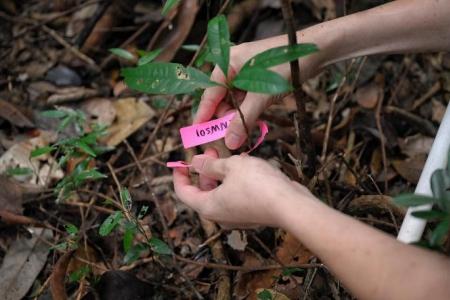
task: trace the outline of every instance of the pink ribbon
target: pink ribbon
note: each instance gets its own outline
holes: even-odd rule
[[[221,118],[202,123],[181,128],[180,133],[183,145],[185,149],[193,147],[214,141],[223,138],[229,125],[235,114],[234,112]],[[265,122],[258,120],[257,123],[260,129],[260,135],[257,140],[255,145],[248,151],[245,153],[249,153],[261,144],[268,132],[268,127]],[[192,166],[184,161],[177,161],[175,162],[167,162],[166,166],[170,168],[176,168],[180,167],[185,168]]]

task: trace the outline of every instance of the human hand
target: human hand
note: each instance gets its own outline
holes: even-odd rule
[[[232,80],[247,61],[254,56],[270,48],[288,44],[285,36],[277,37],[254,42],[244,43],[230,48],[230,61],[228,81]],[[235,108],[226,102],[227,90],[224,86],[215,86],[205,90],[194,119],[194,123],[200,123],[210,120],[214,115],[221,117],[227,114]],[[255,125],[257,120],[264,110],[273,103],[277,96],[274,97],[270,95],[240,91],[233,91],[234,96],[238,102],[242,102],[240,106],[246,124],[250,131]],[[225,143],[228,148],[233,150],[239,148],[245,141],[247,137],[247,133],[241,119],[240,115],[236,114],[232,120],[225,136]],[[301,59],[302,71],[301,73],[303,81],[319,71],[320,67],[320,56],[315,54]],[[225,85],[227,81],[223,73],[217,65],[211,74],[211,80]],[[290,68],[288,63],[276,66],[270,69],[289,79],[290,77]]]
[[[291,200],[299,201],[315,198],[306,188],[292,181],[279,170],[260,159],[246,155],[234,156],[224,159],[218,159],[216,151],[208,148],[204,155],[198,155],[193,158],[192,163],[193,169],[200,174],[199,179],[199,186],[192,185],[187,169],[179,168],[174,170],[174,181],[175,191],[179,199],[195,210],[203,217],[229,227],[237,227],[242,228],[256,225],[281,226],[285,212],[289,209]],[[221,181],[221,185],[217,185],[217,181]]]

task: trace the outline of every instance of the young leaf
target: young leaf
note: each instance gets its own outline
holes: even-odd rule
[[[242,90],[258,93],[271,94],[278,94],[288,92],[292,90],[290,83],[279,74],[269,70],[253,67],[255,68],[248,68],[241,70],[238,74],[234,79],[232,83],[233,86]]]
[[[123,217],[123,215],[121,211],[117,211],[114,213],[107,217],[101,225],[99,229],[99,233],[101,236],[105,236],[109,235],[112,231],[119,223]]]
[[[290,46],[283,46],[270,49],[258,54],[246,62],[242,69],[255,67],[260,68],[268,68],[288,62],[295,60],[299,58],[310,54],[318,51],[317,45],[313,44],[298,44]]]
[[[140,210],[138,214],[138,219],[142,219],[145,216],[147,212],[149,207],[145,205],[143,205]]]
[[[164,255],[168,255],[172,254],[172,252],[168,245],[163,241],[157,238],[153,237],[149,240],[149,244],[154,252],[160,254]]]
[[[439,170],[434,171],[431,177],[431,187],[434,197],[438,199],[437,203],[440,208],[445,211],[450,212],[450,172],[446,170],[442,169],[437,169]]]
[[[407,207],[412,206],[418,206],[428,204],[433,204],[436,200],[432,197],[422,195],[410,194],[404,194],[398,196],[394,198],[394,202],[398,205]]]
[[[75,176],[75,180],[80,183],[86,180],[95,180],[105,178],[107,178],[108,177],[104,174],[100,172],[95,169],[89,169],[91,170],[86,170],[81,172]]]
[[[8,168],[6,171],[6,175],[11,176],[23,176],[30,175],[32,174],[32,170],[30,168],[26,167],[16,167],[14,168]]]
[[[130,248],[126,253],[124,258],[124,262],[125,264],[129,264],[135,261],[140,257],[141,253],[147,250],[148,248],[149,247],[145,244],[141,244],[138,244]]]
[[[88,275],[90,271],[90,267],[87,265],[85,265],[83,266],[77,270],[69,274],[69,281],[70,283],[77,282],[84,277]]]
[[[271,292],[265,289],[264,290],[258,293],[257,295],[257,299],[260,300],[271,300],[273,299],[272,294]]]
[[[168,12],[180,2],[180,0],[167,0],[164,5],[163,10],[162,8],[161,14],[164,16],[166,16]]]
[[[77,235],[78,231],[78,229],[75,225],[68,223],[65,227],[67,233],[69,233],[69,235],[73,236]]]
[[[132,207],[132,199],[128,189],[126,188],[122,188],[120,191],[120,199],[122,204],[125,208],[125,209],[129,211]]]
[[[428,211],[418,211],[412,212],[412,215],[415,217],[427,220],[439,220],[448,216],[445,212],[435,210],[432,210]]]
[[[31,150],[30,158],[34,158],[51,152],[55,149],[53,146],[45,146],[43,147],[37,148],[32,151]]]
[[[96,157],[96,154],[94,150],[87,144],[80,140],[73,142],[73,146],[77,147],[85,153],[93,157]]]
[[[230,35],[228,27],[227,19],[224,15],[220,15],[215,17],[208,22],[207,33],[208,44],[210,53],[208,57],[208,61],[217,64],[221,69],[226,77],[228,73],[229,62],[230,56]]]
[[[139,66],[152,62],[162,51],[162,49],[157,49],[152,51],[141,53],[144,54],[138,61],[137,65]]]
[[[436,246],[441,244],[444,238],[448,233],[449,231],[449,227],[450,223],[448,217],[447,219],[439,223],[433,231],[430,237],[430,243],[432,246]]]
[[[118,48],[112,48],[108,50],[113,54],[121,58],[132,61],[135,59],[134,55],[128,51],[124,49]]]
[[[131,222],[127,222],[125,225],[125,230],[123,240],[123,247],[125,252],[127,253],[130,249],[132,246],[135,234],[136,234],[137,229],[136,224],[135,224]]]
[[[46,111],[40,112],[41,116],[48,118],[62,118],[66,116],[67,116],[68,113],[66,111],[60,110],[50,110]]]
[[[207,75],[196,69],[189,67],[186,68],[180,64],[172,63],[151,63],[133,68],[124,68],[121,73],[124,78],[125,83],[131,88],[139,91],[154,94],[183,94],[190,93],[196,90],[196,89],[205,88],[217,85],[217,84],[210,81]]]

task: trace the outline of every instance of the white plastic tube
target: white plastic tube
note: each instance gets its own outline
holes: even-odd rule
[[[448,152],[450,148],[450,103],[449,103],[445,114],[438,131],[427,159],[415,191],[415,194],[427,195],[432,196],[432,192],[430,182],[431,174],[437,169],[445,168],[447,162]],[[410,243],[419,241],[425,228],[426,221],[412,216],[411,213],[420,210],[428,210],[432,207],[429,204],[408,209],[407,213],[404,219],[399,233],[397,239],[406,243]]]

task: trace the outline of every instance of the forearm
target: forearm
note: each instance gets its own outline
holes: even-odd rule
[[[419,0],[398,0],[365,11],[353,14],[315,25],[298,32],[297,36],[300,43],[315,43],[321,50],[317,53],[301,59],[302,78],[307,79],[319,72],[321,68],[336,62],[351,58],[372,54],[391,53],[450,51],[450,1],[446,0],[429,1]],[[287,44],[287,36],[283,35],[252,43],[256,48],[260,48],[259,52],[268,48]],[[276,69],[285,76],[289,76],[289,65],[286,64]]]
[[[280,220],[283,220],[281,226],[292,233],[308,247],[312,252],[316,254],[356,297],[363,299],[423,299],[427,297],[435,299],[447,298],[450,294],[450,263],[446,257],[415,247],[398,242],[394,238],[336,211],[313,199],[303,199],[299,202],[299,194],[292,194],[290,199],[284,203],[285,207],[280,207]]]

